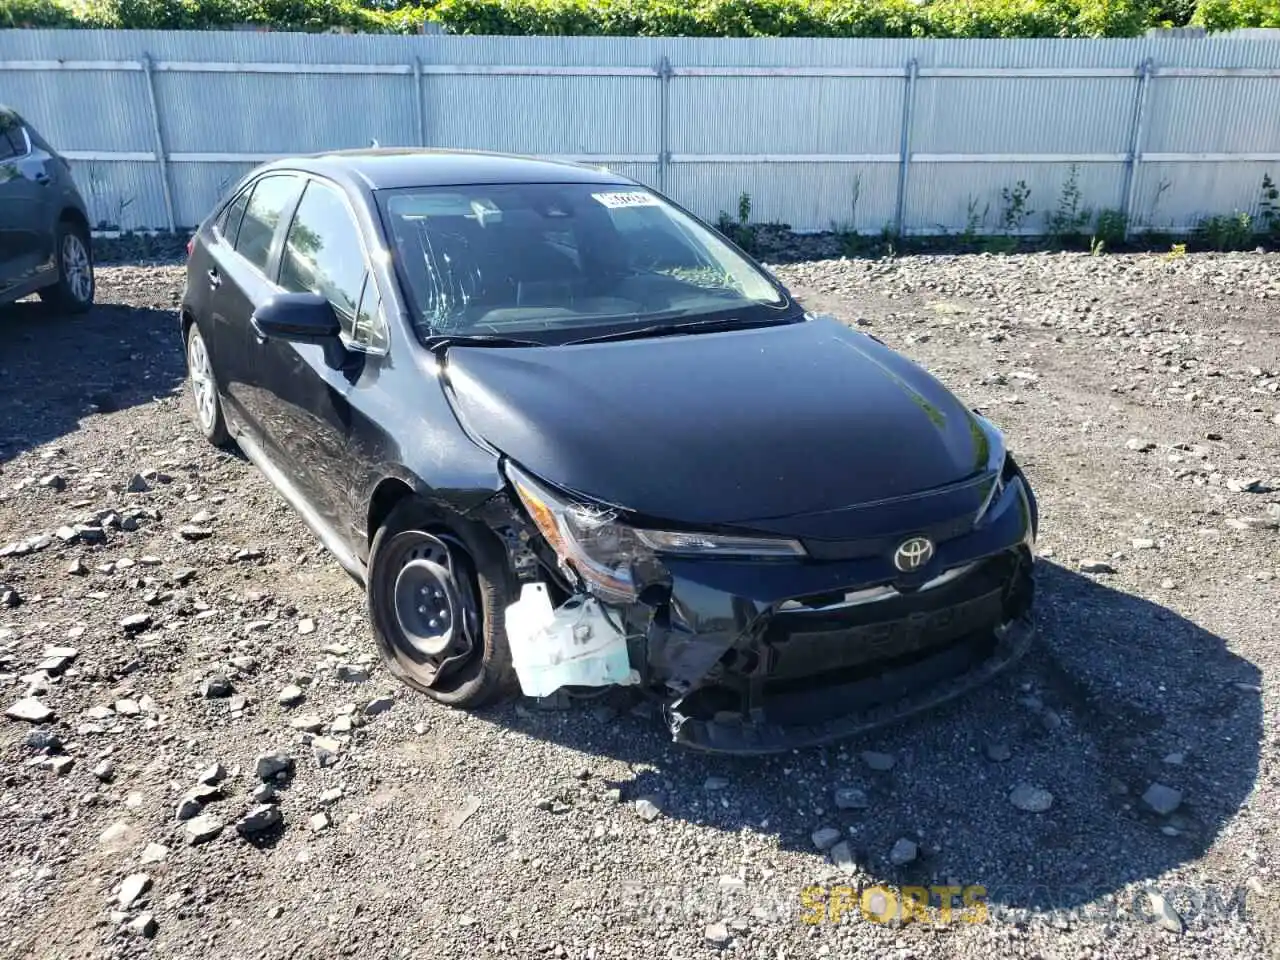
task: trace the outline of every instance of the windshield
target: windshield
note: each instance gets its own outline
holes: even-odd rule
[[[587,336],[598,330],[723,319],[748,323],[781,319],[790,303],[771,280],[715,233],[645,189],[628,185],[536,183],[412,188],[378,192],[378,197],[398,270],[412,300],[420,336],[517,337],[548,343]]]

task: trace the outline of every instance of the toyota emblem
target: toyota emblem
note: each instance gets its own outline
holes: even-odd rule
[[[922,537],[913,537],[900,544],[894,555],[894,563],[897,569],[904,573],[912,573],[924,567],[932,558],[934,554],[934,545],[929,539]]]

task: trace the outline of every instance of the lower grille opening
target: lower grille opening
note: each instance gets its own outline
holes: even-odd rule
[[[687,717],[706,721],[733,716],[747,719],[757,710],[772,724],[788,725],[821,723],[854,713],[886,706],[963,675],[997,652],[998,641],[993,630],[1000,624],[1024,616],[1033,592],[1030,554],[1020,549],[987,561],[964,578],[930,592],[836,612],[791,612],[777,615],[754,648],[729,650],[722,662],[719,681],[694,691],[683,700],[679,711]]]
[[[928,686],[964,672],[994,652],[996,641],[992,631],[982,631],[961,638],[941,648],[806,677],[764,682],[760,688],[760,700],[754,706],[762,711],[769,722],[786,726],[826,722],[851,713],[891,704]],[[680,713],[697,720],[711,721],[721,716],[742,717],[747,706],[746,686],[732,682],[703,686],[687,696],[681,703]]]

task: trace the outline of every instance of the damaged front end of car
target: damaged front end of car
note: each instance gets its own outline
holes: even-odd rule
[[[523,694],[541,697],[563,688],[633,685],[660,697],[673,740],[695,749],[731,753],[769,753],[839,740],[937,705],[980,686],[1023,654],[1030,642],[1036,507],[1031,490],[1010,458],[997,474],[933,498],[932,513],[950,496],[956,504],[983,501],[961,524],[926,525],[922,532],[930,550],[917,569],[894,568],[894,551],[908,541],[902,535],[815,542],[811,537],[657,529],[620,509],[563,492],[508,461],[504,466],[509,491],[488,506],[490,526],[504,533],[521,594],[506,610],[506,634]]]

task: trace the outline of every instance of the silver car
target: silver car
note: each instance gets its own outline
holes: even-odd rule
[[[0,306],[34,293],[52,307],[63,312],[82,313],[92,308],[95,289],[89,224],[85,204],[74,182],[69,165],[20,115],[0,104]]]

